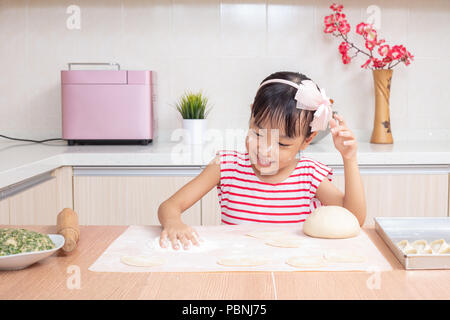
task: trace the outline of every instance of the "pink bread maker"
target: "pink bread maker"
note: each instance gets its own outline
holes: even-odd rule
[[[133,71],[121,70],[118,63],[69,63],[69,70],[61,71],[62,101],[62,125],[63,139],[67,140],[69,145],[80,144],[124,144],[139,143],[145,145],[153,140],[152,76],[152,71]],[[116,66],[118,70],[71,70],[72,65],[101,65]]]

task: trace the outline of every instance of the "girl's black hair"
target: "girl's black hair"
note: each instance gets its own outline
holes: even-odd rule
[[[284,129],[284,134],[291,138],[302,136],[308,138],[311,134],[311,129],[310,124],[313,119],[314,111],[305,110],[296,108],[297,101],[294,99],[297,89],[290,85],[282,83],[269,83],[260,88],[255,96],[251,111],[251,115],[254,119],[254,123],[261,128],[268,123],[274,128]],[[299,84],[304,80],[311,80],[308,77],[300,73],[284,71],[274,73],[264,79],[261,83],[271,79],[285,79]]]

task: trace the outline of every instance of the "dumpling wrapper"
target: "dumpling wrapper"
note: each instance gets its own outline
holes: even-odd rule
[[[146,267],[159,266],[164,264],[166,260],[162,257],[152,256],[144,256],[140,255],[142,256],[122,256],[120,260],[123,263],[127,265],[141,267]]]
[[[326,263],[322,256],[297,256],[295,257],[291,257],[286,260],[286,264],[287,264],[294,267],[302,268],[306,267],[308,268],[321,267],[326,266]]]
[[[285,239],[275,239],[265,242],[266,245],[283,248],[297,248],[301,247],[305,245],[306,241],[302,239],[293,239],[287,238]]]
[[[283,238],[290,238],[294,236],[285,233],[287,231],[270,229],[268,230],[258,230],[249,232],[245,235],[259,239],[268,240],[278,239]]]

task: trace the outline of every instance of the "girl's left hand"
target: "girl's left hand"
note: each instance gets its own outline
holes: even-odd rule
[[[357,149],[357,144],[356,139],[353,134],[351,130],[348,129],[346,124],[342,116],[334,113],[334,119],[331,119],[329,123],[333,139],[334,144],[336,148],[341,154],[344,159],[351,159],[356,157]]]

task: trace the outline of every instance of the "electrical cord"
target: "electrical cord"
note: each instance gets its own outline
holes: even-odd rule
[[[10,137],[3,135],[0,134],[0,137],[4,137],[2,138],[18,141],[31,142],[38,143],[42,143],[50,141],[57,141],[59,140],[64,141],[65,139],[60,138],[56,138],[41,140],[23,139]]]

